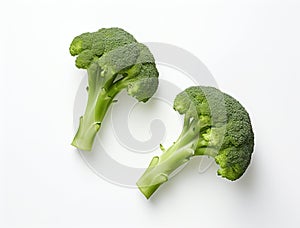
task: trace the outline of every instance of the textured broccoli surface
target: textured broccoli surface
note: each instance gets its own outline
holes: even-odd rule
[[[158,71],[157,71],[154,58],[150,51],[145,45],[138,43],[132,35],[120,28],[104,28],[92,33],[84,33],[74,38],[70,46],[69,51],[72,56],[77,56],[75,63],[78,68],[86,69],[88,73],[88,101],[84,115],[80,119],[80,123],[79,128],[71,144],[80,149],[88,151],[92,149],[93,142],[96,135],[100,128],[106,113],[113,101],[115,97],[121,90],[126,89],[128,94],[134,97],[139,101],[146,102],[153,96],[157,89],[158,85]]]
[[[174,103],[174,109],[184,116],[184,124],[182,132],[176,141],[168,150],[163,150],[162,156],[155,156],[142,176],[136,184],[147,199],[159,188],[159,186],[167,181],[171,173],[183,164],[189,161],[193,156],[206,155],[214,158],[219,167],[217,173],[223,177],[233,181],[241,177],[244,173],[249,165],[254,146],[254,136],[249,116],[246,110],[237,100],[230,96],[213,87],[195,86],[197,87],[191,87],[176,96]]]

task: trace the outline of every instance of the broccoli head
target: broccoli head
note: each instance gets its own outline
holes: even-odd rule
[[[128,44],[137,42],[133,36],[124,30],[120,28],[103,28],[95,32],[89,33],[84,33],[80,35],[75,37],[72,42],[69,49],[71,56],[77,56],[76,61],[76,66],[79,68],[87,69],[94,59],[101,57],[105,53],[107,53],[117,48]]]
[[[160,185],[167,181],[172,172],[195,156],[206,155],[214,158],[219,167],[217,174],[232,181],[241,177],[244,173],[249,165],[254,146],[254,136],[249,116],[246,110],[237,100],[230,96],[213,87],[196,86],[188,88],[184,91],[176,96],[174,103],[174,109],[184,116],[184,124],[182,132],[176,141],[168,150],[164,150],[161,156],[155,156],[146,170],[142,177],[138,180],[137,185],[143,194],[148,198],[156,191]]]
[[[134,97],[139,101],[145,102],[153,96],[157,89],[158,85],[158,71],[157,71],[154,58],[149,49],[143,44],[137,42],[132,35],[119,28],[104,28],[92,33],[84,33],[74,38],[69,48],[71,56],[77,56],[75,63],[78,68],[86,69],[88,74],[88,101],[84,115],[80,119],[80,123],[79,128],[73,140],[72,145],[80,149],[88,151],[92,149],[93,142],[96,134],[99,130],[106,113],[113,101],[115,97],[121,90],[126,89],[128,94]]]

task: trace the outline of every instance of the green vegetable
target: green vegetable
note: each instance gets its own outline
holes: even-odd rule
[[[92,33],[84,33],[74,38],[70,46],[70,54],[77,57],[75,63],[78,68],[87,69],[88,77],[88,101],[84,115],[80,119],[80,126],[73,140],[72,145],[80,149],[88,151],[92,149],[93,142],[96,135],[100,128],[106,113],[110,106],[113,102],[115,97],[121,90],[126,89],[128,94],[134,97],[139,101],[146,102],[156,92],[158,85],[158,72],[156,68],[154,57],[146,46],[137,42],[133,36],[120,28],[104,28]]]
[[[254,146],[254,136],[249,116],[247,112],[239,102],[232,97],[215,88],[211,87],[198,86],[189,88],[176,96],[174,103],[174,109],[184,115],[184,124],[183,129],[179,137],[167,151],[161,146],[163,152],[161,156],[155,156],[142,176],[136,184],[147,199],[164,183],[168,180],[169,176],[179,167],[190,160],[193,156],[206,155],[214,158],[219,167],[217,174],[232,181],[241,177],[246,170],[250,162]]]

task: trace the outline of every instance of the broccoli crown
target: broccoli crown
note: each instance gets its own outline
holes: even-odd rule
[[[114,82],[119,82],[112,88],[119,90],[126,88],[129,95],[133,96],[139,101],[146,102],[155,92],[158,86],[158,72],[156,68],[154,57],[148,48],[144,44],[138,43],[132,35],[120,28],[104,28],[92,33],[84,33],[74,38],[70,46],[70,54],[77,57],[75,63],[78,68],[88,69],[92,64],[94,69],[95,68],[99,69],[102,85],[108,90]]]
[[[178,111],[180,114],[184,114],[194,118],[199,118],[200,130],[198,144],[194,155],[201,155],[206,154],[214,157],[217,164],[219,164],[218,174],[230,180],[235,180],[242,176],[250,162],[254,144],[254,136],[249,116],[245,109],[237,100],[215,88],[202,86],[198,86],[194,87],[191,87],[179,94],[177,96],[174,102],[174,109]]]
[[[158,72],[156,68],[154,63],[145,63],[140,66],[140,71],[138,75],[134,78],[129,79],[128,81],[127,92],[129,95],[134,97],[139,101],[145,102],[149,100],[154,94],[155,93],[158,86]]]
[[[145,45],[139,44],[140,53],[136,62],[135,68],[133,70],[129,69],[127,74],[135,75],[135,77],[128,77],[128,83],[127,90],[128,94],[134,97],[139,101],[145,102],[149,100],[153,95],[156,91],[158,86],[158,78],[159,74],[155,64],[155,61],[153,56],[149,49]],[[138,74],[132,74],[131,71],[137,71],[138,68]]]
[[[123,80],[120,86],[126,87],[128,94],[136,98],[137,100],[145,102],[154,94],[158,86],[158,72],[155,65],[153,56],[149,50],[146,46],[140,43],[132,43],[117,48],[109,52],[104,54],[97,62],[102,69],[102,75],[119,75]]]
[[[119,28],[102,28],[96,32],[88,33],[84,33],[80,35],[75,37],[72,42],[69,49],[71,56],[77,56],[76,63],[76,67],[87,69],[94,59],[96,59],[103,55],[103,54],[113,50],[121,46],[135,42],[137,42],[133,36],[124,30]]]

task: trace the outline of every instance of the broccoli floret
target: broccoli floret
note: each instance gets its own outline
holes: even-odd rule
[[[246,110],[237,100],[230,96],[213,87],[195,86],[197,87],[191,87],[176,96],[174,103],[174,109],[184,115],[184,124],[182,132],[176,141],[168,150],[164,150],[161,156],[155,156],[142,176],[136,184],[147,199],[159,188],[159,186],[168,180],[170,174],[180,166],[189,161],[193,156],[206,155],[214,158],[219,167],[217,174],[232,181],[241,177],[246,170],[250,162],[254,146],[254,136],[249,116]]]
[[[158,72],[156,68],[154,57],[146,46],[136,41],[132,35],[119,28],[105,28],[93,33],[84,33],[74,38],[70,46],[70,54],[77,57],[75,63],[78,68],[87,69],[88,77],[88,101],[84,115],[80,119],[80,123],[79,128],[73,140],[72,145],[80,149],[88,151],[92,149],[93,142],[96,135],[100,128],[106,113],[113,101],[115,97],[121,90],[126,89],[128,94],[134,97],[139,101],[145,102],[154,95],[158,86]]]
[[[83,56],[89,56],[89,60],[91,56],[97,58],[98,58],[104,54],[124,45],[132,43],[137,42],[133,36],[124,30],[120,28],[102,28],[96,32],[90,33],[84,33],[74,38],[70,46],[69,51],[72,56],[77,56],[76,65],[79,68],[84,68],[84,69],[88,68],[91,62],[83,65],[78,65],[77,61],[81,59],[87,59]]]

